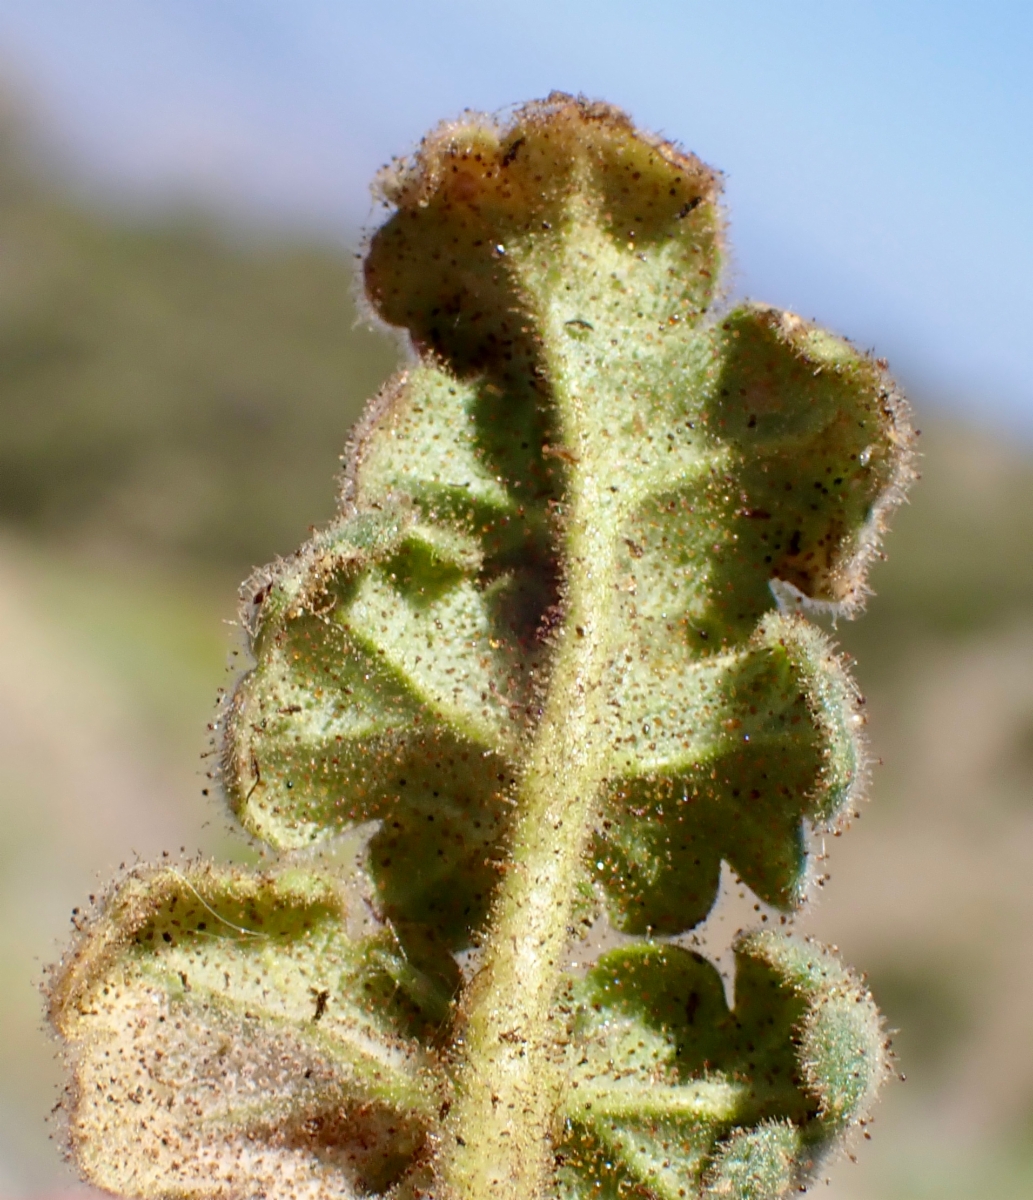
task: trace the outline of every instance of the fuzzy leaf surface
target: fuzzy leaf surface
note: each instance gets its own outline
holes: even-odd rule
[[[721,977],[708,961],[680,946],[642,944],[609,952],[570,992],[575,1012],[563,1140],[557,1154],[560,1194],[573,1200],[634,1194],[669,1200],[687,1196],[778,1197],[803,1184],[833,1137],[866,1113],[887,1066],[878,1014],[866,990],[822,947],[780,934],[762,933],[742,937],[737,947],[734,1008],[727,1008]]]
[[[117,1194],[152,1197],[346,1196],[381,1190],[404,1174],[423,1146],[440,1090],[426,1049],[450,1002],[442,981],[415,974],[387,934],[353,942],[345,935],[343,900],[331,885],[300,871],[258,878],[209,869],[167,870],[127,878],[107,901],[73,953],[52,998],[52,1016],[68,1047],[73,1076],[70,1133],[80,1163],[94,1183]]]
[[[718,286],[723,251],[719,177],[690,154],[638,131],[616,109],[557,94],[500,122],[476,116],[441,126],[379,179],[390,214],[367,246],[365,288],[376,315],[407,333],[416,357],[371,403],[346,452],[339,516],[292,556],[256,573],[241,592],[241,615],[255,660],[225,713],[224,784],[243,827],[297,864],[344,830],[363,829],[379,934],[352,938],[341,893],[306,867],[259,877],[207,870],[134,876],[117,891],[58,979],[53,1010],[75,1068],[72,1133],[84,1171],[99,1185],[140,1197],[392,1195],[395,1200],[586,1200],[590,1196],[761,1200],[805,1184],[818,1158],[866,1111],[884,1067],[883,1034],[867,993],[823,950],[768,932],[740,941],[733,1009],[712,966],[673,943],[712,911],[723,861],[771,906],[792,913],[805,897],[810,829],[836,826],[856,803],[865,774],[860,697],[807,609],[853,614],[888,513],[911,475],[908,411],[879,363],[795,316],[757,303],[725,307]],[[563,974],[569,940],[592,906],[623,934],[651,939],[610,952],[579,982]]]
[[[564,101],[527,108],[508,130],[474,122],[443,127],[382,184],[397,211],[373,238],[366,266],[367,290],[383,318],[408,329],[423,358],[375,401],[352,445],[338,525],[255,581],[248,596],[258,666],[241,686],[226,748],[232,799],[245,826],[278,847],[300,846],[360,821],[382,821],[369,855],[386,915],[461,949],[484,923],[509,827],[513,795],[549,693],[555,645],[566,635],[564,598],[573,571],[604,573],[607,599],[589,616],[608,649],[598,719],[607,745],[592,858],[613,919],[624,931],[677,933],[703,920],[712,905],[723,858],[768,902],[791,911],[805,890],[807,822],[830,826],[849,804],[862,770],[853,689],[820,636],[801,622],[776,617],[772,583],[846,610],[859,603],[865,568],[894,490],[906,474],[908,430],[900,398],[875,362],[792,315],[749,304],[711,321],[722,244],[716,178],[697,160],[642,137],[609,111]],[[573,562],[568,532],[589,498],[595,562]],[[359,547],[371,519],[394,532]]]

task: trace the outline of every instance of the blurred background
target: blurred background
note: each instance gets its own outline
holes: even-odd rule
[[[207,720],[242,659],[233,621],[236,583],[254,565],[291,550],[333,511],[333,476],[352,420],[398,359],[398,344],[355,323],[353,262],[363,226],[375,219],[366,185],[377,166],[463,107],[491,110],[559,88],[610,100],[725,170],[734,254],[728,289],[811,316],[886,356],[918,409],[924,478],[897,519],[865,619],[834,631],[857,662],[878,764],[863,819],[829,850],[829,882],[803,924],[864,970],[896,1036],[902,1081],[888,1087],[869,1141],[832,1166],[823,1194],[843,1200],[1033,1195],[1033,361],[1028,323],[1033,306],[1033,7],[1021,3],[739,2],[394,0],[0,0],[0,1198],[56,1196],[80,1190],[48,1135],[60,1074],[40,1019],[39,979],[68,936],[70,912],[118,866],[169,849],[247,858],[206,778]]]

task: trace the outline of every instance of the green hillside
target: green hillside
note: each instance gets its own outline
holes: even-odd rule
[[[357,327],[349,250],[240,235],[197,221],[130,224],[84,209],[8,162],[0,176],[0,517],[36,535],[99,536],[153,551],[227,563],[239,569],[295,547],[310,525],[332,512],[332,479],[348,428],[365,400],[390,370],[398,354],[392,339]]]

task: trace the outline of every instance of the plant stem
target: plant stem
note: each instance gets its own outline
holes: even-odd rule
[[[456,1101],[441,1157],[440,1176],[453,1200],[527,1200],[541,1194],[549,1163],[549,1137],[561,1096],[561,1033],[553,1008],[592,808],[603,775],[603,683],[612,653],[614,558],[612,525],[600,516],[607,505],[598,471],[574,467],[569,482],[569,521],[566,533],[568,571],[565,619],[548,696],[518,795],[518,810],[511,861],[501,889],[483,966],[467,995]]]

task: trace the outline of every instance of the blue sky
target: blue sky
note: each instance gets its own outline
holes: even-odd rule
[[[409,148],[430,125],[467,107],[491,110],[560,88],[610,100],[725,170],[735,259],[733,290],[794,309],[877,349],[916,393],[1033,437],[1033,68],[1033,5],[1020,3],[882,2],[595,0],[434,0],[377,4],[320,0],[0,0],[0,67],[30,99],[56,142],[94,185],[115,195],[193,201],[351,234],[370,217],[367,181],[382,161]]]

